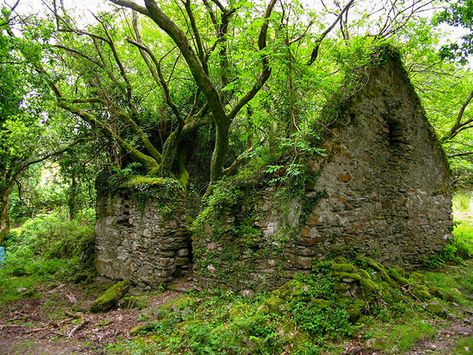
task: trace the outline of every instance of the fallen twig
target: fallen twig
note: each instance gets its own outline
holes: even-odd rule
[[[88,323],[88,321],[87,320],[83,320],[83,321],[71,330],[68,335],[68,338],[71,338],[74,334],[76,332],[81,329],[84,325]]]
[[[24,325],[18,324],[8,324],[4,325],[0,325],[0,330],[6,328],[22,327],[26,327]]]
[[[44,327],[42,328],[38,328],[32,329],[28,331],[25,332],[25,334],[29,334],[38,332],[46,330],[50,330],[49,329],[48,327]]]

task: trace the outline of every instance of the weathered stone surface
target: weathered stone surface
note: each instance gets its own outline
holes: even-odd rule
[[[122,188],[118,191],[109,191],[105,189],[98,189],[99,193],[97,198],[96,249],[96,264],[99,274],[114,279],[128,279],[143,287],[150,285],[155,286],[161,283],[170,281],[174,277],[179,275],[187,269],[190,263],[188,256],[189,252],[190,238],[184,222],[185,216],[185,205],[184,196],[179,192],[175,193],[172,216],[164,215],[161,208],[164,207],[152,196],[160,196],[160,185],[149,187],[152,191],[149,197],[138,199],[132,192]]]
[[[210,220],[205,223],[205,231],[194,240],[195,269],[204,285],[211,284],[221,275],[226,275],[219,283],[237,289],[272,287],[297,271],[309,270],[313,260],[342,255],[365,255],[389,265],[399,264],[408,268],[414,268],[433,252],[440,250],[451,236],[451,197],[448,165],[442,149],[398,57],[394,56],[383,65],[371,68],[366,85],[339,106],[338,118],[325,140],[326,157],[316,157],[307,163],[309,169],[317,178],[306,187],[301,196],[291,196],[286,202],[278,196],[277,190],[271,187],[261,187],[257,190],[246,191],[242,188],[243,198],[218,220],[224,223],[212,225]],[[219,230],[232,230],[248,211],[255,220],[252,227],[256,229],[251,243],[246,242],[232,248],[229,244],[238,243],[240,239],[219,234]],[[321,196],[309,211],[304,210],[304,200]],[[274,260],[272,267],[268,267],[267,259]],[[212,247],[219,241],[222,250]]]
[[[100,296],[94,301],[90,308],[91,312],[95,313],[108,311],[114,308],[123,297],[128,291],[130,286],[130,281],[122,281],[115,284],[109,288]]]

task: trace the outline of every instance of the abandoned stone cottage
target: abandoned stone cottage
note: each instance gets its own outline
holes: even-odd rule
[[[324,141],[325,156],[315,156],[307,162],[309,173],[314,177],[299,194],[283,194],[278,186],[267,184],[233,184],[234,199],[208,211],[199,219],[192,238],[185,226],[185,199],[181,192],[176,192],[178,203],[171,215],[166,215],[153,198],[139,202],[132,191],[102,191],[97,200],[96,250],[98,273],[111,278],[130,279],[143,285],[167,282],[191,267],[192,261],[196,277],[203,286],[211,284],[237,289],[258,289],[275,287],[298,271],[310,270],[313,260],[340,255],[353,256],[363,254],[388,264],[399,264],[412,267],[417,265],[431,253],[442,248],[451,233],[451,197],[448,165],[442,149],[397,54],[392,54],[368,70],[365,83],[356,93],[338,105],[337,117]],[[151,187],[160,195],[160,184]]]

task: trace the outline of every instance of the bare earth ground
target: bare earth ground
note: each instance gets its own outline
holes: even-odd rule
[[[129,309],[119,309],[104,313],[94,314],[86,311],[96,296],[88,294],[80,286],[63,284],[50,289],[39,290],[36,295],[8,305],[5,309],[0,310],[0,354],[98,354],[105,353],[106,345],[121,339],[125,340],[130,338],[130,329],[144,321],[147,313],[151,313],[160,305],[178,296],[190,286],[183,279],[177,286],[170,290],[147,297],[148,305],[145,310]]]
[[[145,310],[127,309],[119,309],[105,313],[93,314],[86,311],[98,292],[88,292],[79,285],[64,284],[39,290],[36,295],[8,305],[5,309],[0,310],[0,354],[105,354],[107,344],[130,338],[130,329],[146,321],[146,314],[153,314],[160,305],[176,297],[193,286],[186,278],[171,286],[169,290],[147,296],[148,306]],[[473,310],[463,310],[464,317],[437,320],[441,323],[441,329],[434,338],[419,342],[407,354],[456,354],[455,347],[458,341],[473,336]],[[370,349],[370,343],[360,339],[353,339],[345,349],[345,354],[381,354]],[[464,348],[462,354],[473,353],[473,349]]]

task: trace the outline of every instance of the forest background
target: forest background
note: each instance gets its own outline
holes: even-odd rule
[[[1,4],[0,31],[0,247],[6,246],[8,256],[0,269],[0,305],[26,304],[40,298],[45,302],[33,312],[52,312],[55,322],[71,310],[51,297],[65,281],[65,290],[74,291],[70,282],[87,284],[86,292],[98,293],[93,270],[96,181],[114,175],[118,184],[131,180],[136,183],[157,182],[177,186],[204,203],[218,182],[236,176],[243,181],[258,173],[275,186],[295,184],[306,175],[305,157],[325,154],[320,144],[331,123],[338,117],[335,103],[356,93],[378,47],[394,46],[400,52],[406,69],[450,162],[454,192],[455,242],[427,261],[428,268],[473,256],[471,189],[473,181],[473,78],[472,67],[473,35],[473,0],[292,1],[280,0],[207,0],[85,1],[73,8],[72,1],[5,1]],[[249,346],[273,352],[295,344],[297,339],[282,337],[280,328],[289,324],[309,338],[301,338],[297,346],[323,347],[327,339],[354,335],[362,326],[351,324],[346,311],[331,303],[328,309],[304,299],[302,289],[320,295],[333,294],[330,283],[315,283],[309,279],[291,281],[285,312],[260,312],[274,306],[274,294],[260,295],[249,301],[238,296],[223,294],[217,297],[199,294],[161,312],[162,323],[151,323],[147,331],[167,333],[163,347],[169,351],[225,351],[217,347],[227,345],[243,351]],[[425,323],[423,299],[402,297],[398,299],[375,298],[384,304],[367,303],[392,338],[402,333],[413,345],[418,339],[434,334],[438,314]],[[429,279],[435,287],[427,290],[441,300],[471,307],[471,260],[450,275],[425,272],[422,280]],[[91,335],[107,328],[106,319],[94,319],[84,312],[77,320],[61,319],[68,340],[89,321]],[[51,327],[0,323],[0,330],[23,328],[26,333],[14,334],[15,342],[30,333]],[[403,314],[408,328],[389,328],[390,316]],[[384,328],[378,323],[362,335],[371,340],[375,330]],[[176,327],[185,317],[194,317],[193,323]],[[419,286],[419,280],[406,278],[400,280]],[[394,341],[393,350],[399,352],[399,341]],[[142,346],[139,340],[126,346]],[[117,342],[117,353],[125,345]],[[144,310],[140,317],[150,317]]]

